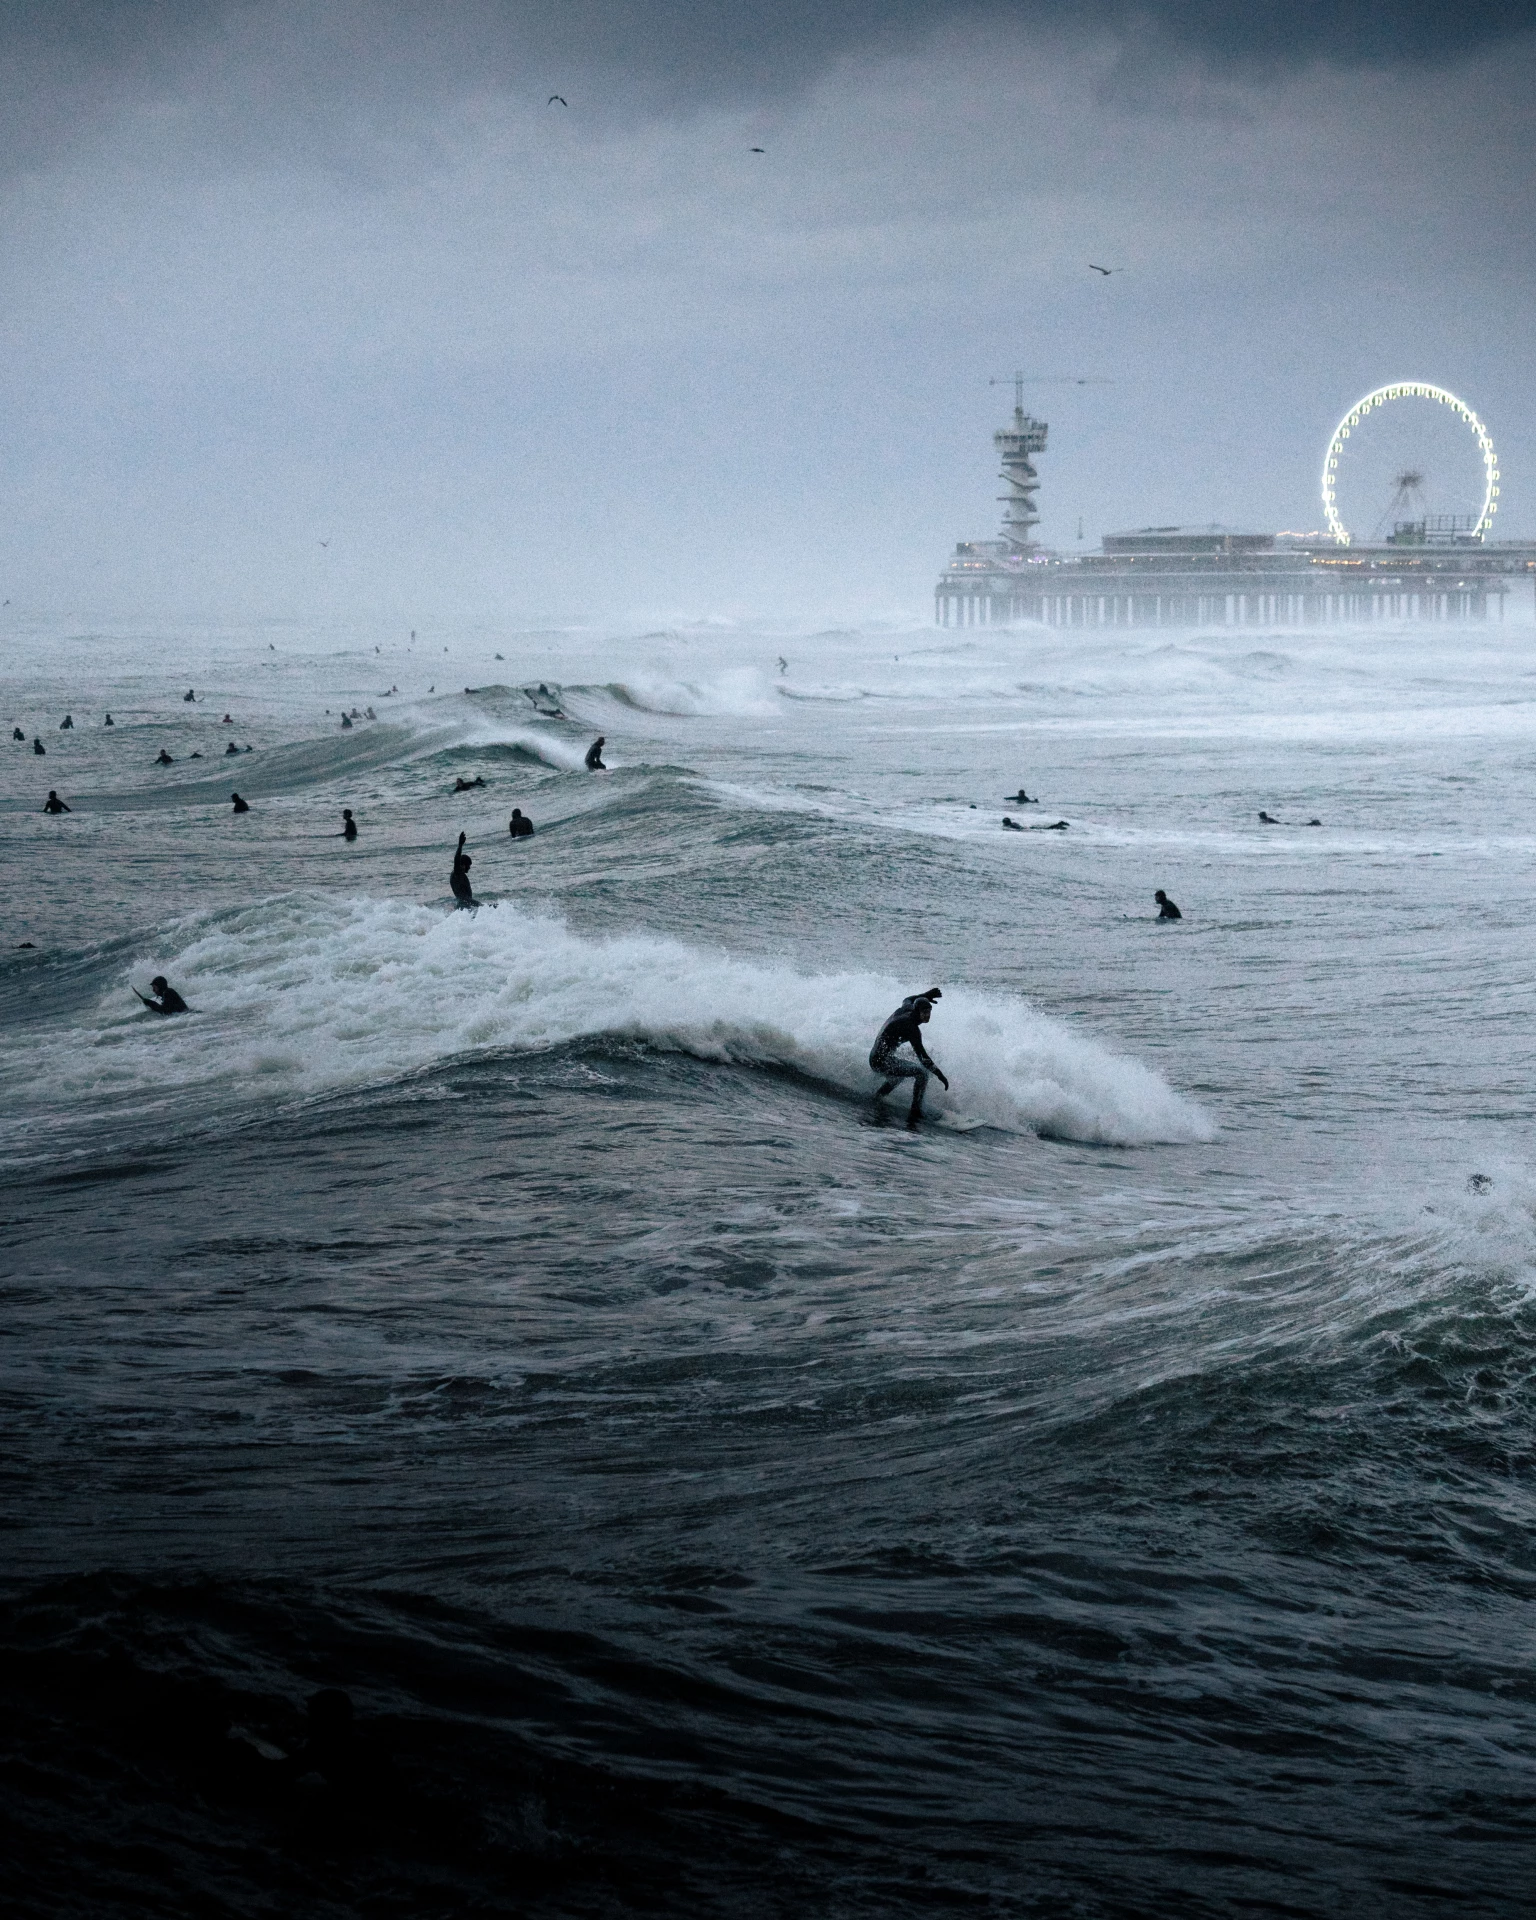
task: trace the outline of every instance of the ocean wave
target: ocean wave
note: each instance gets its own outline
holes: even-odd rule
[[[46,1087],[50,1103],[158,1101],[204,1090],[223,1099],[232,1087],[292,1097],[400,1077],[476,1051],[535,1050],[607,1036],[708,1061],[787,1068],[848,1095],[867,1097],[873,1088],[866,1055],[879,1022],[911,985],[869,972],[814,976],[641,932],[596,938],[501,902],[469,915],[388,900],[289,895],[265,901],[197,929],[184,925],[115,978],[94,1009],[53,1037],[34,1029],[2,1078]],[[1136,1145],[1210,1138],[1210,1119],[1153,1072],[1012,998],[952,987],[935,1021],[933,1047],[956,1087],[948,1098],[934,1085],[936,1111],[951,1107],[998,1127],[1091,1143]],[[161,1023],[132,1010],[129,988],[163,970],[184,992],[201,1017]]]

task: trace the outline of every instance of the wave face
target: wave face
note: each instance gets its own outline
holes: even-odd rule
[[[1126,1916],[1525,1914],[1535,1851],[1536,1720],[1523,1659],[1536,1450],[1536,1112],[1530,1096],[1531,628],[1079,635],[874,622],[834,632],[677,622],[662,632],[33,633],[6,695],[29,744],[0,759],[0,1153],[0,1443],[6,1896],[23,1916],[326,1912],[919,1916],[977,1912]],[[909,1130],[904,1090],[876,1109],[868,1047],[902,996],[942,986],[927,1042],[953,1084]],[[132,993],[163,972],[195,1011],[159,1020]],[[480,909],[456,912],[447,880],[462,834]]]
[[[115,978],[87,1019],[51,1036],[31,1032],[6,1075],[24,1107],[26,1082],[41,1077],[56,1112],[101,1099],[162,1105],[239,1086],[291,1097],[385,1081],[491,1049],[529,1053],[588,1039],[626,1041],[703,1060],[785,1068],[847,1095],[868,1095],[874,1082],[866,1061],[872,1036],[902,996],[899,982],[868,975],[806,976],[640,933],[585,938],[557,921],[496,903],[471,914],[366,899],[332,903],[293,895],[260,903],[192,936],[174,935]],[[991,996],[952,989],[943,1006],[943,1054],[969,1115],[1000,1127],[1101,1144],[1136,1145],[1210,1138],[1210,1121],[1151,1072],[1028,1008]],[[132,994],[160,970],[177,979],[197,1018],[157,1024],[138,1012]],[[934,1082],[935,1112],[958,1104]],[[34,1120],[16,1115],[11,1128],[25,1137]]]

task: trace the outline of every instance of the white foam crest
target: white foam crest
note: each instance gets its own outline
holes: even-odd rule
[[[498,747],[518,750],[558,771],[583,771],[586,745],[542,730],[486,718],[469,721],[455,736],[456,744],[475,749]]]
[[[707,678],[681,679],[631,673],[601,689],[566,688],[566,698],[605,693],[617,702],[642,711],[671,716],[766,716],[778,712],[775,688],[763,673],[749,666],[725,670]]]
[[[858,1097],[874,1090],[867,1056],[875,1031],[910,985],[868,972],[813,976],[640,932],[593,938],[503,902],[468,915],[393,901],[287,896],[258,905],[194,937],[177,951],[148,955],[105,995],[93,1018],[50,1039],[34,1031],[5,1079],[26,1076],[54,1102],[112,1095],[161,1099],[201,1087],[223,1098],[235,1084],[291,1097],[386,1080],[485,1049],[536,1050],[608,1034],[704,1060],[785,1066]],[[1017,1001],[957,988],[946,992],[932,1027],[932,1050],[955,1084],[948,1098],[934,1082],[932,1103],[1007,1128],[1094,1143],[1132,1145],[1205,1139],[1214,1131],[1205,1115],[1155,1074]],[[128,986],[166,972],[199,1014],[166,1022],[129,1010]]]

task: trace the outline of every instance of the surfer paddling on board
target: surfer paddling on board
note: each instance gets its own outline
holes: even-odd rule
[[[147,1009],[156,1014],[167,1015],[186,1013],[190,1010],[182,996],[168,982],[164,976],[156,976],[151,982],[151,997],[134,990]]]
[[[885,1077],[874,1097],[877,1104],[905,1078],[913,1079],[913,1094],[907,1125],[915,1127],[922,1116],[922,1103],[930,1073],[937,1076],[948,1091],[950,1083],[923,1046],[921,1030],[931,1017],[933,1002],[942,995],[938,987],[907,997],[881,1028],[868,1059],[871,1070]],[[897,1049],[904,1045],[909,1046],[916,1062],[897,1057]]]
[[[467,834],[461,831],[454,857],[450,879],[450,886],[459,908],[474,908],[477,904],[474,897],[468,871],[472,863],[471,857],[464,850]]]

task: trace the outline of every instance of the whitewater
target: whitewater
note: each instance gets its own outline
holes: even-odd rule
[[[1536,1158],[1529,897],[1536,866],[1536,631],[1526,607],[1489,626],[1206,632],[943,631],[895,618],[835,631],[701,621],[646,631],[21,625],[6,642],[0,770],[0,1165],[4,1170],[0,1625],[12,1723],[6,1841],[22,1914],[361,1912],[1170,1915],[1523,1913],[1536,1857],[1536,1688],[1527,1672],[1536,1450]],[[941,986],[927,1043],[952,1082],[915,1132],[871,1103],[870,1042],[903,995]],[[350,1694],[365,1755],[345,1781],[283,1773],[318,1687]],[[156,1021],[134,995],[162,973],[195,1011]],[[455,912],[447,872],[464,833],[479,907]]]

